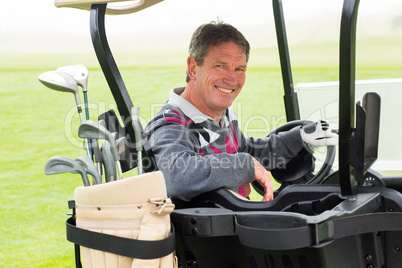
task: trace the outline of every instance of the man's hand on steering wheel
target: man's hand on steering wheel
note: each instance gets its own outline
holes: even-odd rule
[[[323,120],[319,120],[319,121],[302,126],[300,130],[303,141],[308,144],[314,146],[330,146],[338,144],[338,130],[333,128],[328,122]]]
[[[255,174],[254,176],[254,180],[260,183],[264,189],[264,195],[262,201],[269,201],[273,199],[274,190],[272,184],[270,175],[268,171],[254,158],[253,157]]]
[[[328,122],[321,120],[317,122],[313,122],[308,120],[292,120],[272,130],[267,136],[274,135],[279,133],[288,131],[296,127],[300,127],[300,134],[302,139],[306,145],[317,146],[327,146],[325,161],[318,171],[314,170],[315,159],[312,155],[314,151],[312,148],[306,148],[302,149],[302,153],[295,156],[291,161],[286,164],[286,168],[277,168],[270,171],[274,179],[283,185],[277,190],[278,192],[288,185],[297,183],[320,184],[330,172],[335,158],[335,149],[334,145],[338,144],[338,130],[330,126]],[[264,200],[271,200],[265,198],[267,194],[266,186],[259,182],[258,178],[255,178],[252,184],[254,188],[260,195],[264,195]],[[258,165],[254,164],[256,168]]]

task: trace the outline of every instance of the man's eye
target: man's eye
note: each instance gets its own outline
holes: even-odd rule
[[[223,65],[216,65],[217,68],[223,68]]]
[[[236,68],[236,72],[237,71],[245,72],[245,69],[243,68]]]

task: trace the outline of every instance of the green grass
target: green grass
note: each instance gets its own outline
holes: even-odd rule
[[[95,58],[91,55],[3,55],[0,62],[0,99],[2,100],[0,108],[1,119],[0,146],[0,200],[1,204],[0,217],[0,267],[74,267],[73,245],[65,239],[65,224],[68,200],[73,198],[74,189],[82,183],[78,175],[59,175],[47,176],[42,172],[46,162],[52,155],[64,155],[70,157],[76,157],[85,154],[81,147],[81,141],[75,135],[80,121],[74,113],[74,98],[68,94],[52,91],[39,83],[36,77],[41,73],[64,65],[83,63],[90,67],[89,92],[89,100],[91,104],[91,119],[97,120],[97,115],[116,106]],[[276,49],[263,49],[253,52],[247,75],[247,82],[233,107],[239,118],[240,124],[249,135],[261,136],[285,121],[283,102],[282,84]],[[140,116],[145,124],[168,97],[169,90],[173,87],[184,85],[185,72],[184,61],[176,60],[171,64],[164,58],[150,62],[145,59],[159,57],[164,53],[143,55],[133,53],[125,55],[116,55],[118,64],[134,104],[141,107]],[[320,68],[320,59],[317,55],[309,60],[305,55],[313,51],[325,53],[337,47],[332,45],[328,46],[297,48],[294,54],[294,83],[338,80],[338,74],[336,57],[332,55],[321,58],[323,63]],[[402,77],[402,61],[395,60],[390,51],[386,51],[385,60],[383,54],[366,60],[358,66],[357,79]],[[180,56],[184,53],[172,53],[167,59]],[[390,42],[379,40],[383,47]],[[272,60],[264,64],[265,57]]]

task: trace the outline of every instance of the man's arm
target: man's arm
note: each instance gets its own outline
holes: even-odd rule
[[[265,169],[270,170],[275,169],[278,165],[282,165],[287,163],[297,155],[301,149],[305,146],[300,133],[300,127],[296,127],[286,132],[281,132],[277,134],[272,134],[263,138],[244,137],[240,131],[240,138],[241,142],[239,145],[239,151],[245,152],[251,154]]]
[[[149,138],[150,145],[153,151],[158,168],[163,172],[166,181],[168,193],[170,197],[187,201],[196,196],[202,193],[224,187],[232,189],[248,183],[252,181],[254,177],[254,162],[252,157],[246,153],[226,154],[228,153],[200,156],[199,154],[198,141],[190,131],[186,127],[179,124],[171,123],[155,129]]]

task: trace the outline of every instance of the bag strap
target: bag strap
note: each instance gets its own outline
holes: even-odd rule
[[[172,233],[170,236],[162,240],[152,241],[138,240],[115,236],[91,231],[77,227],[72,216],[66,222],[66,228],[67,240],[78,245],[93,249],[107,252],[127,257],[143,259],[154,259],[161,258],[170,254],[175,250],[175,233],[173,228]]]

